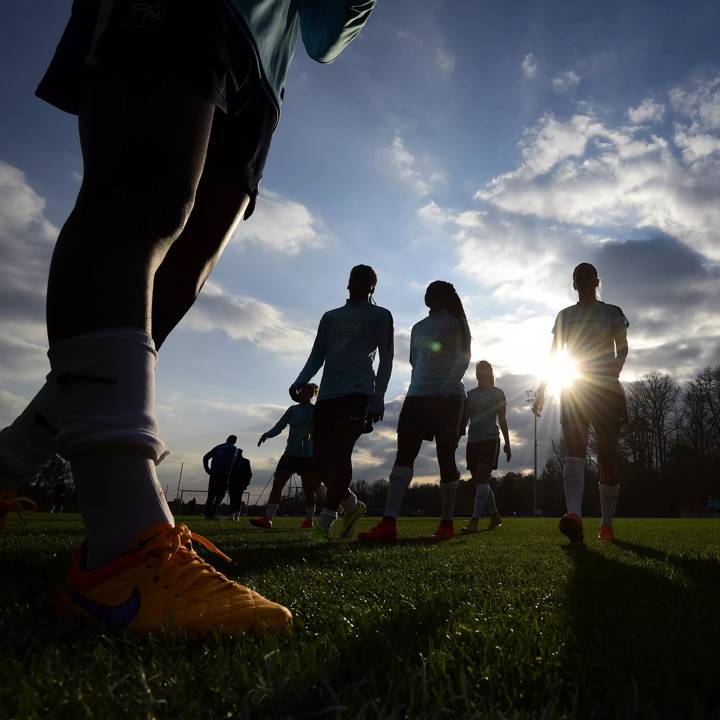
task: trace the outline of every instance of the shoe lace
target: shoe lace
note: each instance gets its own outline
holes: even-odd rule
[[[22,496],[6,495],[4,496],[0,495],[0,527],[3,526],[7,517],[10,512],[15,512],[23,522],[26,522],[23,513],[29,513],[36,512],[38,508],[35,502],[30,498]]]
[[[191,545],[193,540],[211,552],[221,557],[230,564],[233,560],[217,548],[211,541],[182,525],[167,529],[147,540],[139,550],[140,555],[149,559],[160,560],[161,564],[157,574],[157,579],[163,578],[167,586],[172,585],[178,595],[192,590],[194,597],[204,597],[217,591],[226,589],[232,581],[199,556]]]

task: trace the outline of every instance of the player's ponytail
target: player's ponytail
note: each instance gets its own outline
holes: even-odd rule
[[[468,323],[462,302],[453,284],[445,281],[438,280],[429,284],[426,291],[429,306],[435,309],[445,310],[460,321],[463,340],[463,345],[469,352],[471,336]]]

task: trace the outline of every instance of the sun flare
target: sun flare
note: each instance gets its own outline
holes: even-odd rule
[[[578,379],[579,375],[577,364],[570,356],[565,349],[551,356],[548,361],[544,376],[547,382],[547,390],[549,394],[557,397],[565,389],[569,387]]]

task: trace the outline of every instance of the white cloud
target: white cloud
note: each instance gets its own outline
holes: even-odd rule
[[[325,238],[320,228],[320,222],[305,205],[266,190],[260,193],[254,215],[247,221],[240,224],[234,235],[233,241],[237,244],[256,243],[275,252],[291,255],[296,255],[303,250],[321,248],[325,243]]]
[[[446,75],[452,74],[454,70],[456,60],[454,55],[444,50],[436,50],[434,57],[435,64],[442,73]]]
[[[280,310],[274,306],[251,297],[232,295],[219,285],[213,282],[208,282],[182,324],[186,328],[201,332],[216,330],[224,331],[231,339],[247,341],[267,350],[287,356],[297,357],[307,355],[315,335],[305,328],[299,327]]]
[[[577,87],[580,83],[580,77],[574,70],[568,70],[552,80],[552,86],[554,91],[559,94],[563,94]]]
[[[522,64],[522,69],[524,74],[526,78],[531,79],[535,78],[536,76],[538,64],[536,57],[533,53],[529,53],[525,55]]]
[[[45,291],[51,254],[58,230],[44,216],[45,199],[39,196],[28,183],[23,172],[14,166],[0,161],[0,348],[0,377],[19,379],[41,378],[47,370],[45,320]]]
[[[446,181],[445,173],[437,169],[429,158],[419,157],[410,152],[406,147],[401,134],[395,134],[389,147],[381,148],[381,156],[391,167],[399,178],[410,186],[421,197],[426,196],[436,186]]]
[[[666,107],[664,103],[657,102],[651,98],[645,98],[638,106],[631,108],[627,111],[628,117],[631,123],[636,124],[650,124],[658,122],[662,120],[666,111]]]
[[[687,117],[700,129],[707,130],[720,129],[720,75],[714,78],[696,81],[691,88],[677,87],[672,89],[669,94],[671,103],[676,112]]]

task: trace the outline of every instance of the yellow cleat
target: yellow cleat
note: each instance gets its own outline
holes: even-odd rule
[[[18,497],[13,493],[0,493],[0,530],[4,527],[5,523],[10,512],[15,512],[24,522],[23,513],[29,513],[37,511],[37,506],[30,498],[24,497]]]
[[[271,631],[289,630],[292,624],[292,615],[288,609],[229,579],[197,555],[192,546],[193,540],[227,560],[233,562],[205,538],[192,532],[185,526],[174,527],[162,523],[150,528],[134,541],[129,551],[96,570],[84,571],[81,564],[82,549],[77,553],[69,570],[67,581],[58,598],[58,616],[75,617],[108,629],[126,629],[142,633],[157,631],[166,632],[180,631],[195,635],[223,634],[230,635],[252,631],[259,635]]]

